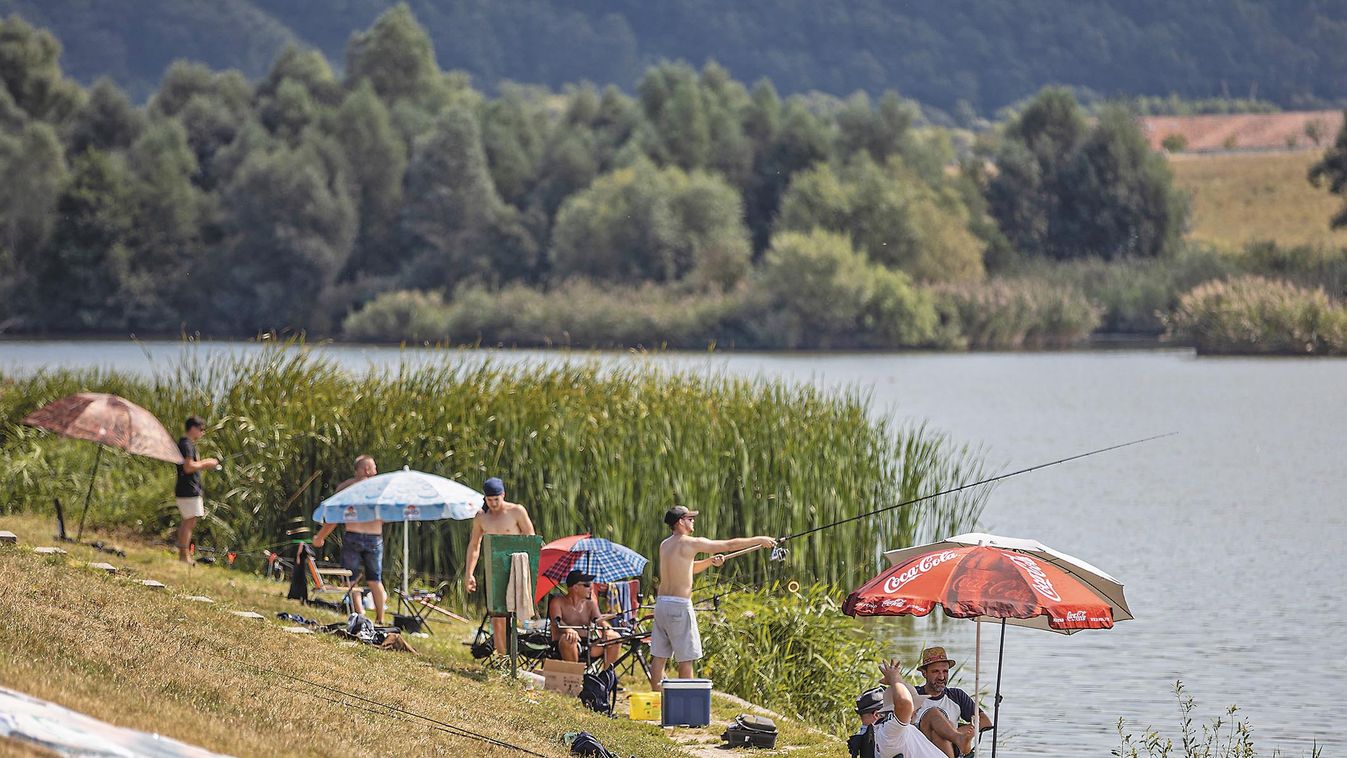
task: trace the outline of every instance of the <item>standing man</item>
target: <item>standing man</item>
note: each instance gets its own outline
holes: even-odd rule
[[[721,540],[693,537],[695,519],[699,512],[675,505],[665,512],[664,521],[673,533],[660,546],[659,585],[650,643],[652,659],[651,672],[651,690],[661,692],[666,663],[671,658],[676,659],[679,678],[693,678],[693,662],[702,657],[702,646],[695,613],[691,599],[693,576],[712,566],[722,566],[725,558],[718,554],[698,560],[697,554],[740,550],[753,547],[769,548],[776,545],[776,538],[763,536]]]
[[[385,626],[386,591],[381,581],[383,550],[382,530],[383,521],[377,520],[345,523],[341,552],[341,565],[352,573],[348,580],[348,591],[352,599],[352,607],[355,613],[363,615],[361,592],[358,586],[358,578],[362,567],[373,599],[376,625]],[[355,459],[354,476],[344,481],[335,488],[338,492],[378,474],[377,467],[371,456],[362,454]],[[325,523],[313,538],[313,548],[322,548],[328,535],[337,527],[338,523]]]
[[[950,669],[956,661],[949,659],[944,648],[937,646],[922,650],[919,669],[926,683],[915,689],[920,696],[915,699],[916,708],[913,721],[932,743],[950,756],[965,755],[972,751],[976,733],[973,728],[974,712],[978,713],[979,730],[986,730],[993,725],[986,713],[977,708],[971,696],[961,689],[948,686]]]
[[[565,595],[550,597],[546,616],[552,623],[552,639],[556,641],[563,661],[578,662],[581,642],[578,629],[561,627],[592,627],[599,641],[609,641],[619,636],[602,614],[596,600],[592,597],[592,583],[595,577],[573,568],[566,577],[567,591]],[[618,645],[592,645],[588,651],[591,659],[602,656],[610,669],[621,654]]]
[[[468,547],[464,578],[465,589],[470,594],[476,591],[478,585],[474,575],[480,556],[482,538],[484,534],[503,535],[535,535],[534,527],[524,506],[506,501],[502,479],[493,476],[483,483],[483,492],[485,497],[483,510],[474,516],[472,533]],[[496,652],[500,654],[507,654],[506,618],[498,616],[492,618],[493,640]]]
[[[178,464],[175,488],[175,499],[182,518],[177,534],[178,560],[191,564],[192,560],[189,555],[192,533],[198,518],[204,516],[204,494],[201,471],[217,468],[220,464],[216,458],[199,459],[196,443],[204,434],[204,420],[194,415],[187,418],[184,425],[184,436],[178,440],[178,449],[184,459],[183,464]]]
[[[947,758],[948,754],[935,747],[914,724],[915,701],[912,688],[902,678],[901,664],[894,659],[880,664],[882,679],[887,688],[885,696],[888,709],[892,711],[892,717],[878,721],[872,728],[875,746],[874,758]]]

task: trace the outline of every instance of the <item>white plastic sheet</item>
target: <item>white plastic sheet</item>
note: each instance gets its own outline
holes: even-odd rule
[[[129,758],[215,758],[221,755],[159,735],[118,727],[57,705],[0,686],[0,737],[40,746],[63,756]]]

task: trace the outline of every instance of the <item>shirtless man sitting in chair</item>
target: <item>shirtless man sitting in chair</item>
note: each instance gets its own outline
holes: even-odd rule
[[[557,644],[563,660],[578,663],[582,634],[589,638],[588,642],[614,640],[620,636],[617,631],[611,628],[606,617],[601,613],[596,601],[592,596],[592,584],[594,577],[579,570],[571,570],[565,580],[567,591],[565,595],[552,597],[548,604],[547,618],[552,622],[552,638]],[[590,659],[603,658],[610,669],[620,654],[619,644],[605,645],[592,645],[589,649]],[[588,628],[593,625],[595,636],[590,638]]]

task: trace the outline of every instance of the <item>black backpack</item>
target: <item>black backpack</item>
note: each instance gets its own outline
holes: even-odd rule
[[[582,704],[594,711],[612,716],[616,699],[617,673],[610,668],[596,673],[584,673],[579,698]]]
[[[770,749],[774,748],[777,738],[777,728],[773,721],[769,718],[747,714],[740,714],[727,727],[722,736],[730,748],[744,746]]]
[[[609,751],[592,735],[587,732],[581,732],[575,735],[571,747],[571,752],[576,755],[589,756],[596,758],[617,758],[617,756]]]

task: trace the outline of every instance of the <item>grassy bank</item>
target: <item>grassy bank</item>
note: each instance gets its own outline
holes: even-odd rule
[[[88,442],[68,440],[19,424],[24,414],[52,400],[80,390],[116,392],[144,406],[171,425],[193,412],[209,420],[202,454],[228,456],[223,471],[205,473],[209,516],[198,529],[201,545],[252,548],[283,540],[288,519],[307,516],[349,474],[355,455],[369,452],[384,471],[406,465],[478,486],[488,475],[502,476],[511,499],[528,505],[538,532],[549,539],[588,530],[652,556],[667,531],[659,516],[670,503],[687,503],[703,512],[698,528],[709,535],[788,534],[980,477],[980,462],[968,451],[922,429],[902,428],[872,414],[861,391],[826,392],[804,385],[662,371],[650,366],[604,369],[592,364],[510,367],[484,365],[447,350],[442,360],[353,376],[301,347],[278,347],[250,355],[207,363],[191,353],[150,380],[118,374],[56,371],[10,381],[0,395],[0,504],[6,510],[49,510],[54,496],[70,505],[83,499],[95,450]],[[908,544],[973,525],[985,493],[974,493],[858,521],[795,543],[792,561],[800,572],[838,586],[853,586],[871,575],[883,545]],[[89,520],[98,526],[123,526],[166,541],[178,520],[171,496],[173,469],[165,464],[106,452]],[[469,531],[466,522],[433,522],[414,527],[411,563],[416,574],[457,580]],[[767,556],[753,554],[727,567],[728,575],[762,571]],[[390,575],[401,572],[399,551],[390,551]],[[316,472],[315,484],[301,487]]]
[[[1268,153],[1239,153],[1212,155],[1176,154],[1170,160],[1178,186],[1192,195],[1191,241],[1215,245],[1233,250],[1255,241],[1270,240],[1284,246],[1347,247],[1347,230],[1330,231],[1328,221],[1341,205],[1341,199],[1309,184],[1306,178],[1309,167],[1321,157],[1318,151]]]
[[[28,546],[49,543],[51,518],[9,516],[0,520],[0,527],[20,534],[21,546],[0,549],[0,612],[7,620],[12,642],[0,649],[0,683],[119,725],[159,733],[213,750],[241,755],[309,755],[364,754],[373,750],[424,755],[522,755],[448,733],[349,697],[283,678],[278,671],[389,704],[549,756],[568,755],[560,739],[567,731],[590,730],[617,754],[669,758],[694,754],[743,706],[717,698],[712,728],[668,733],[654,725],[601,717],[584,710],[574,698],[533,690],[483,670],[460,643],[469,627],[437,623],[433,637],[411,639],[418,656],[349,645],[324,635],[291,635],[273,615],[281,609],[326,623],[339,619],[333,614],[284,599],[284,586],[239,571],[177,564],[166,549],[135,543],[128,534],[115,538],[129,552],[125,559],[67,544],[70,555],[50,558],[32,554]],[[795,756],[818,758],[839,754],[838,743],[791,720],[783,720],[782,744]],[[108,561],[122,569],[113,577],[84,567],[88,561]],[[230,610],[253,610],[267,617],[263,622],[234,617]],[[166,590],[150,590],[134,582],[147,577],[166,583]],[[206,595],[216,602],[209,604],[183,599],[185,595]],[[627,679],[628,689],[644,689],[641,682]]]

